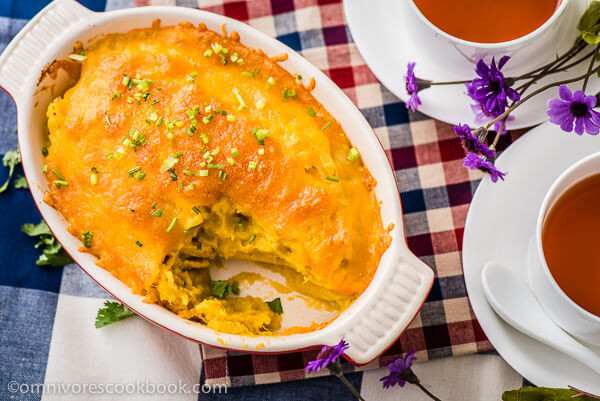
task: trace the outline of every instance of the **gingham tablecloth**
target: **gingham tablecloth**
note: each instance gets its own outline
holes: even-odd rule
[[[136,6],[164,4],[197,7],[241,20],[292,47],[332,78],[361,110],[378,136],[395,171],[402,202],[407,240],[412,251],[435,270],[436,276],[430,295],[410,327],[382,357],[348,376],[368,399],[424,399],[413,388],[382,391],[379,381],[388,361],[411,349],[416,350],[419,362],[493,350],[477,322],[469,305],[461,265],[462,236],[468,207],[481,174],[462,168],[463,151],[450,126],[417,113],[408,112],[403,104],[378,82],[361,57],[352,41],[339,0],[254,0],[250,1],[190,0],[85,0],[83,4],[97,11]],[[39,383],[101,383],[204,384],[236,387],[279,382],[291,383],[230,389],[225,396],[178,392],[169,399],[215,399],[235,395],[235,399],[253,400],[282,399],[353,399],[334,377],[292,382],[306,377],[304,367],[319,351],[263,356],[224,351],[193,344],[136,318],[98,330],[92,326],[98,308],[109,296],[74,265],[63,268],[41,268],[35,265],[37,251],[33,249],[34,242],[19,231],[22,223],[39,221],[40,217],[27,191],[11,189],[0,197],[3,212],[0,222],[0,399],[118,399],[118,395],[104,396],[84,391],[68,395],[37,394],[9,391],[9,383],[33,385]],[[499,399],[502,389],[520,387],[522,379],[495,354],[482,354],[418,364],[415,369],[425,384],[447,399]],[[31,17],[45,5],[44,1],[1,0],[0,5],[0,49],[4,48],[8,42]],[[16,147],[16,113],[10,97],[3,93],[0,97],[0,154]],[[498,149],[505,148],[518,133],[512,133],[502,138]],[[144,394],[128,395],[126,399],[148,399]],[[346,362],[345,368],[349,373],[358,370]],[[404,66],[398,66],[398,74],[404,74]],[[0,179],[7,175],[2,169]]]

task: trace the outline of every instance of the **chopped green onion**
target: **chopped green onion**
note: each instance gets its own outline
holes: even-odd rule
[[[106,111],[104,112],[105,116],[106,125],[109,126],[111,125],[111,122],[109,117]]]
[[[207,166],[208,169],[213,169],[224,170],[225,166],[224,164],[217,164],[209,163]]]
[[[228,122],[234,122],[236,119],[237,118],[233,115],[227,115],[226,119],[227,119]]]
[[[136,242],[136,246],[137,245],[140,247],[144,246],[143,245],[138,239]]]
[[[47,171],[47,166],[45,163],[43,166],[42,164],[41,171],[42,173],[46,173]]]
[[[116,99],[121,97],[122,95],[121,93],[117,92],[115,93],[111,96],[111,100],[114,101]]]
[[[315,111],[311,108],[313,107],[309,107],[306,111],[310,116],[315,117],[316,115]]]
[[[150,95],[150,93],[149,92],[145,92],[142,97],[143,97],[144,101],[147,101]]]
[[[334,121],[333,119],[331,120],[330,120],[320,129],[324,130],[328,128]]]
[[[61,186],[67,186],[70,184],[66,181],[62,180],[54,180],[54,183],[59,190]]]
[[[264,108],[266,104],[266,100],[263,98],[261,98],[256,104],[257,109],[259,109],[260,110]]]
[[[194,78],[188,75],[186,75],[185,80],[186,82],[191,83],[195,82]]]
[[[93,173],[90,176],[90,181],[91,185],[96,185],[98,181],[97,176],[97,174]]]
[[[231,165],[234,165],[235,163],[234,159],[230,157],[227,158],[227,163]]]
[[[206,133],[201,133],[200,136],[203,143],[206,144],[209,142],[209,138]]]
[[[348,156],[347,157],[349,161],[353,161],[357,159],[358,158],[360,154],[357,148],[353,147],[349,150]]]
[[[151,216],[159,218],[162,216],[162,209],[157,209],[150,212],[150,214]]]
[[[211,57],[213,55],[213,51],[211,49],[207,49],[204,53],[204,57]]]
[[[166,230],[167,232],[171,232],[177,223],[178,222],[178,218],[176,216],[171,222],[167,229]]]
[[[134,101],[134,99],[130,97],[128,97],[126,101],[129,103],[133,103]]]
[[[159,100],[155,100],[157,99],[153,100],[150,104],[150,105],[154,105],[159,103]]]
[[[285,88],[283,91],[283,95],[285,99],[289,98],[296,99],[297,97],[297,93],[295,89],[291,89]]]
[[[194,71],[189,75],[193,78],[197,77],[198,73],[199,72]]]
[[[204,124],[208,124],[214,117],[213,113],[212,115],[211,113],[210,115],[203,117],[202,121]]]
[[[253,79],[255,78],[254,74],[253,74],[250,72],[246,71],[242,71],[242,75],[243,75],[249,78]]]
[[[211,153],[211,155],[215,156],[216,155],[220,152],[220,148],[218,145]]]
[[[141,166],[138,166],[133,168],[128,171],[128,176],[131,177],[136,173],[141,170]]]
[[[163,118],[161,117],[160,116],[156,123],[156,127],[160,127],[161,126],[163,122]]]
[[[255,238],[256,240],[256,235],[253,235],[248,239],[247,244],[249,245],[254,242]]]
[[[91,246],[94,235],[94,233],[90,231],[83,231],[82,234],[82,240],[83,244],[86,248],[90,248]]]
[[[269,135],[269,134],[268,130],[263,129],[259,128],[257,128],[252,131],[252,132],[255,137],[260,145],[264,145],[264,139],[266,139]]]
[[[238,108],[239,112],[240,111],[244,109],[248,107],[247,106],[245,102],[237,88],[234,88],[233,91],[236,97],[240,104],[240,105]]]
[[[340,179],[339,178],[327,175],[325,178],[332,181],[336,182],[340,182]]]
[[[201,177],[207,177],[209,174],[209,170],[200,170],[197,175]]]
[[[152,121],[156,121],[158,120],[158,116],[156,112],[152,112],[149,117],[149,120]]]
[[[43,156],[46,157],[48,156],[48,151],[47,147],[42,147],[42,150],[41,151]]]
[[[182,156],[183,156],[183,152],[179,151],[172,155],[173,158],[178,158]]]
[[[189,176],[194,176],[194,173],[186,169],[181,170],[183,171],[183,173]]]
[[[82,55],[78,54],[70,54],[68,57],[76,61],[83,62],[85,59],[86,61],[87,56]]]
[[[190,137],[193,136],[196,131],[196,127],[192,125],[192,126],[189,127],[191,128],[188,128],[187,132]]]
[[[237,148],[232,148],[231,151],[232,156],[235,157],[239,157],[240,154]]]
[[[224,171],[220,170],[218,174],[218,178],[224,181],[226,179],[227,175]]]
[[[249,167],[247,167],[251,170],[256,170],[257,164],[258,163],[254,161],[250,161],[252,162],[249,162]]]
[[[264,155],[265,151],[265,149],[263,148],[259,148],[258,150],[258,154],[260,155]]]
[[[92,173],[97,173],[99,172],[97,168],[95,167],[91,167],[91,169],[90,169]]]
[[[184,188],[188,191],[191,191],[195,189],[195,187],[193,183],[190,183],[189,185]]]
[[[178,185],[178,189],[181,190],[183,190],[184,186],[183,188],[183,184],[179,183]]]
[[[243,232],[245,229],[244,220],[240,219],[237,223],[237,227],[238,231]]]
[[[55,169],[53,169],[51,170],[54,175],[61,180],[65,180],[64,176]]]
[[[143,180],[145,178],[146,174],[142,171],[138,171],[135,176],[135,178],[139,181]]]
[[[266,86],[265,84],[266,89],[270,89],[275,83],[275,79],[273,77],[269,77],[267,80]]]

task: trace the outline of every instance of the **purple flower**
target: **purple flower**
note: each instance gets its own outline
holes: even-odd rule
[[[496,153],[492,150],[485,144],[480,141],[478,136],[472,133],[471,128],[466,124],[462,125],[458,125],[453,127],[454,131],[460,138],[463,146],[466,151],[469,152],[479,153],[490,159],[494,157]]]
[[[306,372],[309,373],[312,371],[317,372],[323,368],[337,361],[338,358],[343,355],[344,351],[350,347],[343,338],[337,345],[333,346],[329,346],[325,345],[322,349],[318,355],[316,360],[312,361],[309,361],[306,367]]]
[[[484,172],[489,174],[492,182],[497,182],[498,178],[504,180],[505,173],[500,171],[486,158],[478,155],[474,153],[468,153],[463,160],[463,166],[472,169],[478,169]]]
[[[598,135],[600,126],[600,113],[593,110],[597,102],[597,98],[591,95],[587,96],[580,90],[576,90],[573,94],[566,85],[561,85],[558,90],[560,99],[552,99],[548,101],[548,105],[549,109],[546,115],[550,116],[550,122],[554,123],[560,126],[563,131],[570,132],[574,130],[576,134],[581,135],[585,132],[591,135]]]
[[[418,107],[421,103],[418,93],[420,90],[425,89],[431,86],[431,81],[423,80],[416,77],[414,72],[415,62],[409,62],[407,66],[407,72],[405,76],[406,88],[407,91],[410,96],[406,103],[406,108],[412,110],[413,112],[417,110]]]
[[[388,364],[389,375],[385,376],[380,379],[383,383],[383,388],[386,389],[395,386],[396,384],[403,388],[407,380],[411,380],[416,377],[410,369],[414,360],[416,359],[415,352],[414,350],[407,353],[404,358],[401,357],[396,359]]]
[[[520,99],[518,92],[511,88],[512,82],[505,78],[503,73],[500,70],[511,57],[505,56],[500,59],[497,67],[493,57],[489,67],[481,58],[477,63],[475,71],[480,78],[476,78],[470,82],[466,83],[467,93],[476,103],[473,107],[474,109],[480,109],[485,116],[494,118],[499,116],[505,111],[508,106],[508,99],[515,101]]]

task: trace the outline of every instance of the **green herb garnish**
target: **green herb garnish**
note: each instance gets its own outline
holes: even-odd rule
[[[35,248],[42,248],[42,253],[36,262],[37,265],[42,266],[50,266],[57,267],[72,263],[72,259],[70,257],[58,242],[44,221],[42,221],[36,225],[29,223],[22,226],[21,230],[30,237],[39,237],[39,241],[35,244]]]
[[[212,295],[219,299],[223,299],[232,293],[238,296],[239,292],[239,284],[236,280],[232,283],[225,280],[210,280],[209,285]]]
[[[135,315],[135,313],[126,306],[118,302],[105,301],[103,308],[99,309],[96,317],[95,324],[95,328],[100,328],[113,323],[123,320],[127,318]]]
[[[90,248],[91,246],[94,235],[94,233],[90,231],[84,231],[82,234],[82,240],[83,244],[86,248]]]
[[[0,188],[0,193],[4,192],[8,187],[16,166],[21,163],[21,157],[18,149],[17,149],[6,152],[2,159],[2,163],[4,167],[8,167],[9,169],[8,177],[4,184]]]
[[[269,307],[273,312],[277,314],[281,314],[283,313],[283,309],[282,307],[280,298],[279,297],[272,300],[273,301],[268,301],[266,302]]]
[[[15,180],[14,183],[14,188],[17,189],[27,189],[29,188],[28,185],[26,178],[22,175],[18,175]]]

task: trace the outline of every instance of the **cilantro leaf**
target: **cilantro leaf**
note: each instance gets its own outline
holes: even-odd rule
[[[2,163],[4,167],[8,167],[9,169],[8,177],[4,184],[0,188],[0,193],[4,192],[8,187],[16,166],[21,163],[21,157],[18,149],[17,149],[6,152],[2,159]]]
[[[104,307],[99,309],[96,317],[95,324],[95,328],[100,328],[105,326],[122,320],[135,315],[135,313],[126,306],[118,302],[106,301],[105,300]]]
[[[238,281],[234,281],[231,285],[231,292],[235,295],[239,295],[240,293],[239,285]]]
[[[19,189],[27,189],[29,188],[28,185],[26,178],[22,175],[18,175],[15,180],[14,183],[14,188]]]
[[[38,241],[33,247],[42,249],[42,253],[36,262],[37,265],[42,266],[60,267],[73,262],[71,258],[56,239],[45,222],[43,220],[37,225],[30,223],[24,224],[21,229],[26,234],[31,237],[39,237]]]
[[[231,287],[229,281],[219,280],[215,280],[217,281],[210,280],[209,285],[211,292],[211,294],[217,298],[222,299],[229,295],[231,292]]]
[[[283,313],[283,309],[282,307],[280,298],[279,297],[272,300],[273,301],[268,301],[266,302],[270,309],[277,314],[281,314]]]
[[[50,230],[45,221],[42,220],[39,224],[35,225],[33,223],[29,223],[25,224],[21,228],[23,232],[29,236],[39,236],[44,234],[48,234],[50,235],[52,234]]]

